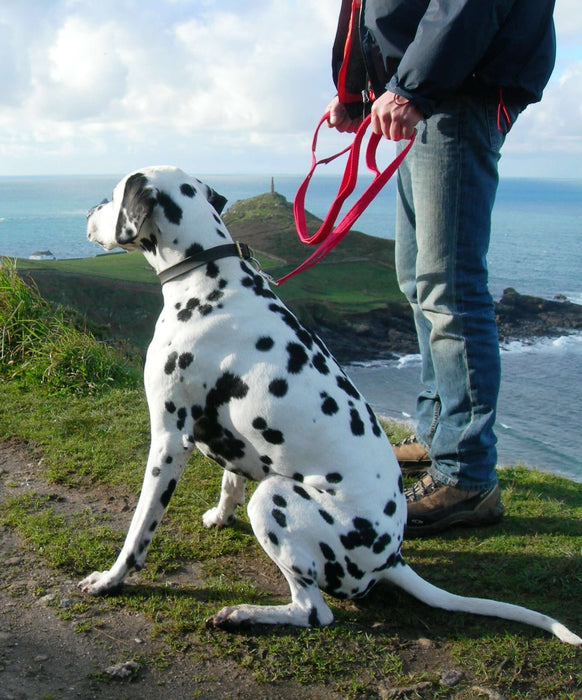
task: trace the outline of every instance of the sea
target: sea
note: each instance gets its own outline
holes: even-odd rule
[[[582,483],[582,332],[553,338],[510,343],[502,347],[502,383],[496,428],[500,466],[520,464]],[[489,260],[491,292],[498,300],[506,287],[514,287],[518,292],[551,299],[561,294],[573,303],[582,304],[582,180],[561,179],[502,178],[494,212]],[[93,176],[0,177],[0,256],[27,258],[33,254],[50,252],[56,259],[92,257],[104,252],[85,238],[85,220],[87,209],[109,197],[120,176]],[[398,358],[350,365],[345,368],[377,413],[393,420],[414,423],[415,398],[419,388],[420,361],[418,355],[404,355]],[[303,176],[197,175],[228,199],[230,203],[270,191],[271,187],[292,201]],[[395,185],[391,180],[353,228],[375,236],[393,238],[395,211]],[[337,189],[340,176],[325,174],[313,177],[305,206],[314,214],[323,218]]]

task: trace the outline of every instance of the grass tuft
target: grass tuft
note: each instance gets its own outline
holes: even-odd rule
[[[138,371],[118,352],[105,343],[99,341],[85,328],[78,328],[72,320],[71,314],[60,307],[55,307],[42,298],[33,283],[27,284],[18,276],[15,263],[4,257],[0,262],[0,376],[6,379],[20,378],[29,383],[43,385],[49,392],[93,394],[109,386],[135,386],[140,379]]]

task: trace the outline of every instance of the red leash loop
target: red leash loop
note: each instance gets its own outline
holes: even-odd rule
[[[312,163],[310,171],[298,189],[294,200],[293,209],[297,233],[301,242],[312,245],[320,244],[316,251],[294,270],[274,283],[278,286],[296,274],[315,265],[343,239],[355,222],[396,171],[406,156],[414,141],[416,131],[407,145],[381,173],[376,163],[376,151],[382,136],[371,133],[366,150],[366,166],[376,176],[336,226],[335,222],[346,199],[354,190],[357,180],[360,150],[364,136],[372,117],[367,116],[358,129],[351,145],[334,155],[320,160],[316,158],[317,137],[322,124],[327,121],[329,114],[325,114],[317,125],[312,142]],[[310,235],[307,231],[305,211],[305,198],[308,186],[317,166],[331,162],[345,153],[349,153],[347,162],[337,194],[323,222],[317,231]]]

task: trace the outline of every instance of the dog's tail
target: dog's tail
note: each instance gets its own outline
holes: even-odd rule
[[[386,578],[392,583],[398,586],[427,605],[452,611],[458,611],[501,618],[519,622],[541,628],[552,633],[563,642],[578,646],[582,645],[582,639],[556,620],[542,614],[523,607],[487,599],[459,596],[441,589],[426,581],[411,568],[405,564],[396,566],[386,571]]]

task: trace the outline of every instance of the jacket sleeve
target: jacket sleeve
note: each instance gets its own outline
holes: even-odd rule
[[[333,77],[340,101],[345,105],[351,117],[359,116],[362,112],[362,91],[366,86],[366,70],[361,48],[359,31],[360,11],[360,2],[352,0],[342,0],[337,30],[332,53],[332,67]]]
[[[487,51],[516,0],[431,0],[420,22],[415,36],[403,55],[396,73],[386,87],[390,91],[408,98],[428,117],[434,112],[438,103],[457,90],[471,75]]]

